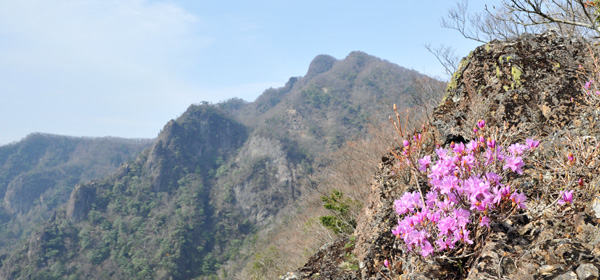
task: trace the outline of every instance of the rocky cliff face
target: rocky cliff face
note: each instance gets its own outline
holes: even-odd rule
[[[243,215],[256,224],[260,226],[264,226],[268,219],[277,213],[283,203],[294,200],[294,196],[299,194],[297,189],[295,192],[294,188],[298,179],[294,173],[297,172],[298,167],[293,164],[288,157],[281,142],[276,139],[272,139],[256,135],[250,139],[244,146],[238,155],[235,160],[235,166],[232,171],[250,169],[246,176],[242,176],[238,184],[234,184],[233,192],[237,207],[242,211]]]
[[[379,172],[373,178],[370,197],[359,219],[354,242],[344,241],[328,245],[312,258],[306,266],[295,272],[286,274],[285,279],[388,279],[393,276],[407,279],[597,279],[600,262],[600,165],[597,159],[600,111],[599,102],[586,98],[577,75],[578,68],[589,58],[588,46],[579,40],[562,38],[552,32],[539,35],[528,35],[509,41],[493,41],[476,49],[463,61],[449,84],[443,101],[434,112],[434,134],[440,145],[469,138],[478,119],[485,119],[491,127],[497,126],[508,134],[511,142],[522,141],[526,138],[536,136],[541,142],[541,149],[533,155],[533,161],[524,167],[524,174],[513,178],[511,184],[518,186],[527,194],[536,206],[514,219],[492,225],[489,236],[478,243],[474,254],[447,262],[417,257],[406,252],[402,240],[392,235],[391,230],[398,222],[393,205],[405,190],[415,190],[407,181],[394,175],[393,167],[396,163],[392,155],[383,157]],[[540,197],[555,195],[537,190],[559,188],[576,188],[575,204],[562,208],[550,203],[544,203]],[[564,164],[569,151],[576,151],[579,158],[563,165],[564,174],[556,174],[554,164]],[[355,269],[339,269],[347,259],[350,246],[357,265]],[[392,262],[387,268],[383,263],[386,259]]]
[[[67,209],[66,218],[72,222],[78,222],[86,218],[88,214],[92,207],[93,202],[96,197],[96,185],[93,181],[87,184],[77,185],[72,192],[68,202],[67,203]]]
[[[546,33],[539,36],[525,35],[521,39],[507,42],[491,42],[478,48],[460,63],[460,68],[454,75],[449,84],[446,95],[434,114],[435,119],[434,123],[444,138],[450,135],[461,135],[467,137],[471,132],[471,124],[478,119],[486,119],[493,125],[503,125],[504,121],[510,126],[519,126],[530,135],[547,135],[557,132],[557,127],[588,127],[593,131],[597,128],[598,112],[585,106],[577,73],[580,65],[584,65],[585,60],[589,58],[589,50],[584,42],[574,39],[565,39],[553,33]]]
[[[373,114],[386,108],[387,104],[399,103],[403,109],[416,105],[412,97],[416,92],[413,78],[425,78],[420,74],[361,52],[353,52],[343,61],[323,55],[314,59],[305,77],[291,78],[284,87],[267,90],[253,103],[236,100],[214,105],[206,103],[192,106],[178,118],[167,123],[152,146],[140,154],[136,160],[122,166],[111,176],[78,186],[72,193],[66,208],[56,212],[55,220],[47,223],[29,238],[28,245],[8,256],[0,270],[0,278],[41,278],[50,275],[55,278],[74,277],[85,279],[152,279],[231,278],[254,257],[256,240],[283,220],[282,213],[294,208],[298,198],[304,193],[314,191],[314,186],[300,184],[301,179],[309,176],[314,169],[327,166],[327,159],[317,160],[350,138],[364,134]],[[430,79],[431,85],[439,88],[443,83]]]
[[[68,199],[68,195],[75,185],[98,177],[107,175],[115,171],[121,163],[134,158],[139,152],[153,144],[152,140],[146,139],[133,140],[105,137],[107,138],[81,138],[38,133],[34,133],[19,142],[0,147],[0,196],[3,196],[4,207],[9,212],[14,214],[27,215],[36,208],[48,208],[42,215],[46,218],[50,217],[53,210]]]

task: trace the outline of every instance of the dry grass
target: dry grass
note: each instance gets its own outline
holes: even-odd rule
[[[370,180],[378,168],[381,157],[389,152],[394,143],[398,141],[397,133],[387,124],[381,124],[377,126],[370,126],[367,138],[349,141],[338,150],[326,156],[330,163],[307,180],[307,185],[313,186],[299,200],[298,211],[283,221],[282,226],[269,233],[265,239],[257,245],[256,251],[261,253],[255,254],[249,265],[238,275],[238,279],[275,279],[282,274],[288,271],[292,271],[305,264],[308,258],[314,254],[323,245],[334,241],[338,236],[318,222],[319,217],[332,214],[328,210],[324,209],[321,197],[329,194],[334,190],[341,191],[347,199],[358,202],[350,208],[351,216],[356,218],[362,209],[362,202],[366,201],[370,192]],[[403,125],[407,131],[416,129],[414,123],[409,120]],[[399,112],[400,117],[405,116]]]
[[[313,176],[305,179],[303,196],[298,200],[297,211],[284,219],[283,223],[272,231],[261,241],[256,246],[255,253],[247,266],[237,275],[237,279],[275,279],[286,272],[295,270],[305,264],[309,257],[325,244],[332,242],[339,237],[318,222],[320,216],[331,215],[331,212],[323,208],[321,197],[329,195],[333,190],[341,191],[344,197],[356,202],[350,209],[352,217],[356,218],[362,209],[362,203],[366,201],[370,192],[370,180],[379,167],[382,157],[390,152],[407,134],[412,134],[418,129],[422,129],[422,124],[427,123],[431,116],[433,107],[437,104],[445,88],[445,84],[430,78],[420,79],[414,78],[415,89],[422,95],[418,98],[410,101],[416,106],[409,111],[401,112],[395,111],[395,118],[403,120],[402,129],[404,134],[400,134],[388,123],[379,124],[370,126],[366,137],[347,142],[338,150],[321,158],[323,168],[318,170]]]
[[[600,103],[600,63],[598,59],[597,50],[593,49],[596,47],[588,46],[588,58],[584,65],[579,65],[579,68],[577,72],[577,75],[582,92],[583,93],[588,104],[597,105]]]

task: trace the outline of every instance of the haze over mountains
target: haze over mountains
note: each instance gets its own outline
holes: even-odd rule
[[[233,99],[219,104],[193,104],[179,117],[168,122],[154,140],[129,141],[114,139],[78,139],[57,136],[33,135],[16,144],[0,147],[2,193],[0,242],[3,254],[0,279],[232,279],[252,256],[252,248],[263,231],[277,226],[283,216],[292,212],[296,202],[313,189],[302,180],[327,165],[326,155],[348,140],[365,135],[368,124],[384,121],[391,112],[391,104],[398,103],[402,109],[419,106],[440,96],[419,96],[414,79],[428,79],[441,95],[445,84],[362,52],[353,52],[341,61],[326,55],[316,56],[304,77],[291,77],[284,87],[268,89],[254,102]],[[23,223],[23,219],[46,221],[39,227],[33,222]],[[17,246],[10,246],[20,237],[31,233]]]
[[[145,139],[126,139],[109,137],[99,138],[83,138],[35,133],[18,142],[0,147],[0,209],[0,260],[4,259],[21,238],[27,237],[35,227],[52,216],[53,212],[67,201],[70,194],[76,184],[85,182],[95,178],[107,176],[115,172],[120,164],[136,157],[138,153],[152,145],[153,140]]]

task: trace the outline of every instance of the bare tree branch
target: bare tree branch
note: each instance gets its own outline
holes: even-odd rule
[[[484,13],[476,13],[471,15],[467,14],[468,0],[458,1],[456,7],[449,10],[447,17],[441,21],[441,25],[446,28],[457,30],[466,38],[481,42],[487,42],[494,39],[509,39],[525,33],[538,33],[553,29],[560,35],[569,37],[574,36],[595,40],[600,36],[600,13],[598,9],[600,5],[600,0],[589,1],[583,0],[502,0],[501,5],[497,7],[486,7]]]
[[[444,68],[448,76],[452,76],[453,73],[457,70],[460,59],[456,54],[455,49],[451,47],[442,45],[434,49],[430,44],[423,46],[431,53],[432,53]]]

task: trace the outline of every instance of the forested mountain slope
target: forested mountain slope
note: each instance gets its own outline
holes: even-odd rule
[[[20,238],[28,236],[37,225],[51,217],[53,211],[67,201],[71,192],[76,184],[88,181],[94,178],[106,176],[116,171],[119,165],[136,157],[138,153],[152,144],[154,140],[144,139],[125,139],[109,137],[99,138],[83,138],[37,133],[28,136],[21,141],[6,145],[0,147],[0,215],[0,253],[3,257],[14,248]]]
[[[450,82],[441,104],[434,109],[433,120],[416,133],[421,140],[409,141],[397,150],[404,153],[384,155],[370,185],[370,195],[357,220],[357,226],[350,239],[346,237],[328,245],[311,257],[304,267],[287,274],[283,279],[568,279],[598,279],[600,264],[600,134],[600,87],[596,81],[600,69],[597,63],[599,48],[580,38],[564,37],[551,31],[541,34],[527,34],[505,41],[494,40],[477,48],[461,61],[460,66]]]
[[[284,87],[266,90],[254,103],[236,99],[215,105],[204,103],[190,106],[182,115],[166,124],[152,147],[142,153],[135,161],[123,166],[111,176],[78,185],[72,193],[66,206],[60,209],[41,229],[31,236],[23,248],[10,255],[0,270],[0,278],[72,279],[150,279],[233,278],[236,272],[226,268],[243,266],[252,253],[248,250],[256,240],[258,232],[276,226],[278,220],[311,186],[303,184],[303,178],[328,165],[325,153],[335,150],[346,140],[364,135],[368,123],[384,120],[390,112],[390,104],[399,103],[403,109],[423,104],[430,97],[418,95],[414,79],[430,79],[431,84],[441,88],[445,84],[361,52],[354,52],[342,61],[326,55],[316,56],[305,77],[292,77]]]

